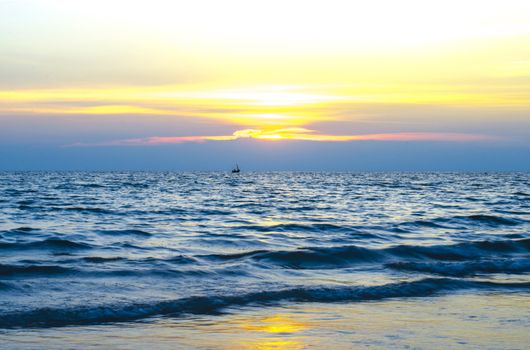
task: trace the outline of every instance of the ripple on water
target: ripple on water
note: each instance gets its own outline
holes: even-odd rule
[[[294,302],[357,302],[395,298],[428,297],[465,290],[471,292],[527,293],[530,262],[529,173],[486,174],[430,173],[303,173],[275,172],[230,174],[211,172],[182,173],[162,172],[67,172],[19,173],[1,172],[0,180],[0,327],[42,327],[136,320],[159,315],[181,317],[186,314],[213,314],[252,305],[286,304]]]

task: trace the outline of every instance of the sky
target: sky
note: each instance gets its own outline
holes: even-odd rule
[[[352,171],[391,170],[493,171],[530,170],[530,0],[477,1],[383,0],[362,1],[320,0],[238,0],[150,1],[92,0],[0,0],[0,170],[230,170],[236,162],[244,170],[323,170]]]

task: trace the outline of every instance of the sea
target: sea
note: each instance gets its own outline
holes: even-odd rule
[[[0,172],[0,349],[455,349],[529,349],[530,343],[530,173],[441,173],[391,172],[343,173],[319,172],[242,172],[238,174],[223,172]]]

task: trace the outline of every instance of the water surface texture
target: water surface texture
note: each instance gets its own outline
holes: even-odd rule
[[[528,304],[530,285],[530,175],[526,173],[455,174],[449,173],[301,173],[279,172],[262,173],[82,172],[0,172],[0,340],[14,348],[31,348],[31,344],[17,344],[31,332],[33,339],[50,331],[92,329],[96,327],[118,327],[128,329],[142,324],[179,323],[199,317],[210,322],[240,315],[255,315],[277,308],[290,308],[289,315],[307,307],[308,315],[318,314],[312,308],[356,307],[401,302],[425,311],[424,304],[445,298],[480,300],[479,296],[517,301],[522,307],[513,321],[513,329],[530,327]],[[330,339],[342,333],[341,344],[350,344],[342,326],[336,326],[338,334],[326,333]],[[201,348],[180,335],[180,340],[170,345]],[[501,322],[501,315],[489,314],[490,324]],[[247,341],[241,348],[252,348],[252,339]],[[521,344],[530,339],[520,332]]]

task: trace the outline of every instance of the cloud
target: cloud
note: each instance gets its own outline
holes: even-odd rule
[[[233,141],[239,139],[253,139],[269,141],[304,141],[327,142],[370,141],[431,141],[464,142],[494,140],[496,137],[481,134],[434,132],[414,132],[342,135],[320,134],[314,130],[292,127],[294,128],[284,128],[272,130],[248,129],[237,130],[231,135],[180,136],[155,136],[143,138],[120,139],[101,143],[92,144],[77,143],[69,146],[138,146],[172,144],[191,142],[222,141]]]

